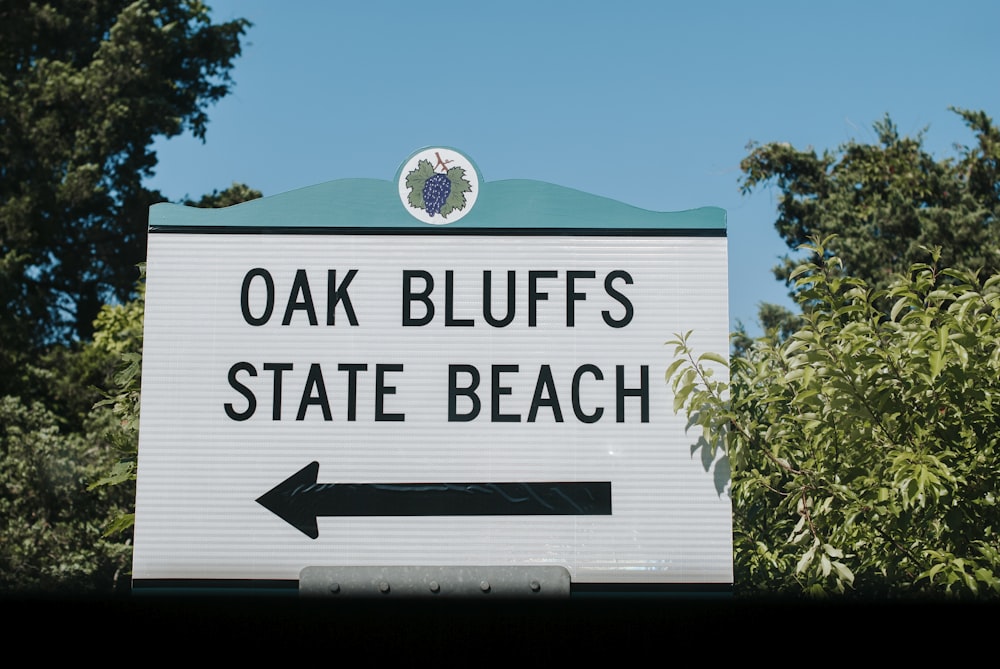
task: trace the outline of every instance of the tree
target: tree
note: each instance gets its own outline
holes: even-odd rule
[[[961,147],[958,159],[936,160],[923,149],[923,133],[914,138],[902,137],[888,116],[874,125],[878,138],[878,144],[847,143],[834,152],[801,151],[785,143],[756,144],[741,164],[743,193],[774,183],[780,191],[776,229],[792,250],[814,239],[837,235],[825,251],[840,257],[847,274],[865,281],[872,289],[884,289],[913,263],[924,259],[924,248],[940,247],[942,265],[993,274],[1000,270],[1000,131],[985,113],[955,109],[975,135],[976,145]],[[776,277],[788,283],[799,262],[787,257],[774,269]],[[821,259],[810,255],[805,261],[815,264]]]
[[[135,267],[145,256],[148,205],[166,198],[142,185],[157,163],[152,140],[189,131],[204,140],[208,107],[229,92],[231,64],[241,51],[240,39],[249,24],[241,19],[214,25],[204,3],[185,0],[56,0],[42,4],[5,0],[0,2],[0,257],[0,305],[5,315],[0,325],[0,376],[5,377],[46,344],[90,338],[95,317],[104,302],[127,299],[136,279]]]
[[[185,205],[203,208],[220,208],[242,203],[248,201],[262,197],[262,193],[243,184],[233,182],[231,186],[221,191],[215,190],[208,194],[203,195],[199,200],[195,201],[189,200],[185,201]]]
[[[105,535],[109,520],[124,518],[135,505],[130,486],[90,485],[115,467],[133,442],[138,408],[138,372],[142,327],[142,293],[137,270],[145,256],[149,205],[167,199],[142,185],[157,164],[152,140],[189,131],[204,140],[209,106],[229,92],[232,66],[248,23],[241,19],[213,25],[206,6],[196,0],[51,0],[43,4],[0,0],[0,567],[0,592],[107,592],[124,585],[130,556],[128,534]],[[238,183],[204,197],[205,203],[239,201],[261,195]],[[103,397],[99,388],[110,388],[135,404],[93,407]]]
[[[16,397],[0,397],[0,525],[0,593],[110,593],[128,586],[126,575],[131,553],[127,543],[101,536],[108,518],[119,514],[132,504],[125,491],[109,488],[87,493],[87,484],[111,465],[111,455],[93,437],[62,429],[60,419],[38,402],[26,404]],[[98,415],[90,425],[90,435],[110,426]]]
[[[849,143],[821,156],[780,143],[753,146],[742,164],[744,194],[773,183],[780,191],[776,228],[789,247],[805,254],[801,259],[787,258],[774,271],[790,288],[801,314],[763,304],[764,336],[755,341],[736,331],[727,376],[714,376],[727,361],[712,353],[692,351],[684,334],[674,340],[676,359],[667,372],[676,404],[703,433],[697,443],[706,467],[714,466],[720,452],[731,473],[737,593],[822,595],[1000,597],[1000,453],[1000,415],[995,408],[1000,357],[1000,134],[986,113],[956,110],[976,136],[976,146],[960,147],[958,159],[934,160],[923,148],[923,137],[901,138],[888,116],[876,125],[878,144]]]
[[[803,322],[801,315],[793,312],[783,306],[766,303],[761,303],[758,307],[758,319],[763,332],[763,337],[769,340],[780,341],[785,339],[802,326]],[[753,346],[753,340],[747,333],[742,323],[737,321],[737,330],[731,334],[731,354],[735,357],[739,357],[745,354],[747,350]]]
[[[731,468],[736,586],[738,594],[858,594],[866,596],[940,596],[1000,598],[1000,362],[1000,273],[983,279],[976,272],[940,268],[940,251],[929,254],[929,263],[916,263],[885,290],[876,290],[863,279],[844,275],[844,263],[829,252],[836,240],[817,240],[803,249],[817,262],[806,262],[788,275],[803,311],[801,328],[783,338],[775,335],[759,340],[732,360],[729,383],[713,375],[724,360],[715,354],[693,352],[682,334],[673,341],[677,358],[666,375],[676,394],[675,409],[687,411],[690,425],[702,428],[703,462],[712,463],[721,450]],[[888,314],[879,309],[880,302],[891,304]]]
[[[140,264],[134,298],[124,303],[104,305],[95,320],[93,340],[72,349],[54,347],[59,375],[38,367],[34,373],[55,387],[50,394],[63,409],[73,407],[69,418],[59,418],[39,400],[27,405],[18,397],[0,397],[0,575],[0,592],[15,593],[107,593],[127,590],[132,535],[139,415],[145,282],[144,265]],[[198,206],[226,206],[262,196],[258,191],[235,183],[229,188],[201,197]],[[102,400],[96,390],[84,387],[87,379],[106,389]],[[80,402],[90,402],[83,411]],[[73,396],[76,402],[61,398]]]

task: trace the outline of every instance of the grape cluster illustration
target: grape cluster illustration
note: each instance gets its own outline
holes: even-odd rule
[[[473,189],[467,178],[463,167],[447,167],[453,160],[447,159],[447,153],[443,158],[440,152],[435,152],[436,165],[425,159],[419,160],[415,169],[407,174],[405,183],[410,192],[407,198],[408,205],[416,209],[422,209],[431,217],[438,215],[445,218],[454,211],[461,211],[467,205],[465,194]]]
[[[422,195],[424,202],[424,207],[428,214],[432,217],[441,210],[451,192],[451,183],[446,174],[439,173],[435,173],[425,182],[422,191]]]

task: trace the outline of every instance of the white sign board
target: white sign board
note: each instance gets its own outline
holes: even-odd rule
[[[673,359],[667,340],[690,329],[699,350],[728,351],[727,250],[722,210],[658,214],[538,182],[474,183],[478,202],[458,222],[433,224],[410,217],[390,183],[350,179],[213,211],[168,205],[153,206],[148,251],[142,402],[133,575],[136,586],[171,582],[296,581],[304,567],[390,565],[561,565],[577,584],[732,584],[731,505],[690,449],[698,435],[685,430],[686,416],[676,414],[664,371]]]

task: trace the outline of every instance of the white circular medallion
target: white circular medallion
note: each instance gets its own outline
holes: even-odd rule
[[[411,156],[403,166],[398,177],[399,195],[403,205],[410,214],[422,222],[438,225],[453,223],[467,214],[476,202],[480,184],[478,174],[471,160],[454,149],[439,147],[433,147],[420,150]]]

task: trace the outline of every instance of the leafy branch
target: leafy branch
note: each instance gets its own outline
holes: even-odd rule
[[[782,338],[767,336],[743,348],[730,364],[718,354],[694,352],[689,331],[672,339],[674,358],[665,376],[674,394],[674,410],[687,412],[690,427],[701,427],[708,449],[722,449],[731,465],[737,588],[822,596],[836,594],[903,596],[1000,597],[1000,551],[989,549],[1000,543],[1000,481],[983,473],[1000,471],[1000,413],[993,404],[1000,393],[1000,275],[980,283],[972,273],[937,266],[937,254],[931,249],[932,264],[918,263],[882,292],[844,273],[837,257],[826,249],[832,239],[814,238],[809,249],[813,259],[795,273],[803,317],[795,330]],[[885,312],[875,304],[891,305]]]

